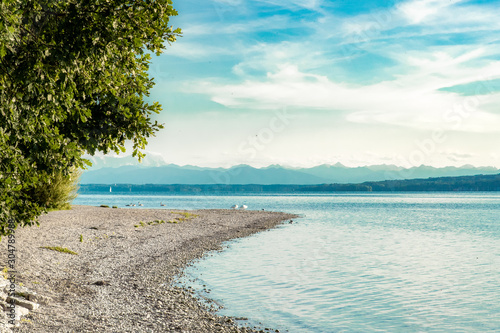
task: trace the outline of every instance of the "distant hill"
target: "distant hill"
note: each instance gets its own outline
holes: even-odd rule
[[[229,169],[215,168],[204,168],[182,167],[174,165],[167,165],[158,167],[142,168],[134,166],[125,166],[117,168],[103,168],[98,170],[85,172],[82,176],[81,183],[99,183],[103,184],[116,183],[139,184],[274,184],[278,183],[291,184],[317,184],[326,183],[325,179],[297,171],[280,168],[258,169],[245,165],[233,167]]]
[[[322,165],[306,169],[298,169],[299,171],[327,179],[329,183],[359,183],[367,181],[399,180],[406,179],[426,178],[431,177],[452,177],[483,174],[495,174],[500,172],[500,169],[492,167],[476,167],[468,165],[460,167],[448,167],[438,168],[427,166],[412,167],[407,169],[392,165],[378,165],[350,168],[338,163],[334,165]]]
[[[482,175],[455,177],[438,177],[423,179],[397,180],[390,180],[375,182],[366,182],[359,184],[329,184],[306,186],[301,186],[299,191],[306,192],[327,192],[350,191],[364,191],[371,192],[394,191],[408,192],[433,191],[500,191],[500,173],[493,175]]]
[[[484,175],[453,177],[443,177],[422,179],[402,180],[390,180],[375,182],[367,182],[355,184],[333,184],[311,185],[281,185],[277,184],[271,185],[263,185],[253,184],[241,185],[219,184],[200,184],[196,185],[182,184],[105,184],[82,184],[79,193],[97,193],[108,192],[111,186],[114,193],[131,193],[150,192],[194,194],[206,194],[215,193],[220,194],[243,193],[281,193],[354,192],[388,192],[451,191],[500,191],[500,174],[495,175]]]
[[[469,166],[436,168],[428,166],[422,166],[406,169],[392,165],[381,165],[350,168],[340,164],[330,165],[322,165],[310,168],[286,168],[278,165],[274,165],[264,168],[256,168],[246,165],[241,165],[228,168],[207,168],[192,166],[179,166],[172,164],[155,166],[127,165],[119,167],[102,167],[107,163],[100,163],[98,169],[94,168],[83,173],[80,184],[217,184],[225,184],[229,185],[242,184],[259,184],[263,185],[280,184],[295,184],[299,185],[360,183],[370,181],[396,180],[435,177],[452,177],[482,174],[498,174],[500,170],[492,167],[477,167]],[[160,163],[161,161],[152,160],[151,164]]]

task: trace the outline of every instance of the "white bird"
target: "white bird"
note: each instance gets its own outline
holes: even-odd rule
[[[238,209],[239,206],[238,205],[234,205],[230,208],[234,209]]]
[[[243,205],[239,208],[244,210],[248,208],[248,206],[247,205]]]

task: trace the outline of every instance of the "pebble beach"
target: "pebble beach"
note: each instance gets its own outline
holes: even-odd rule
[[[40,217],[40,225],[16,230],[16,285],[22,289],[31,309],[16,320],[17,326],[1,330],[16,332],[254,332],[261,328],[244,327],[234,318],[219,316],[206,304],[201,302],[192,291],[176,283],[185,266],[210,251],[222,249],[223,242],[270,229],[296,216],[291,214],[262,211],[232,210],[213,210],[181,211],[162,209],[119,209],[85,206],[73,206],[71,210],[55,211]],[[7,266],[7,238],[3,237],[0,243],[2,268]]]

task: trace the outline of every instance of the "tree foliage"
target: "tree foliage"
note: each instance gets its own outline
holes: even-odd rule
[[[35,189],[56,179],[56,175],[67,175],[75,168],[83,167],[86,162],[82,157],[83,153],[123,151],[126,139],[133,141],[133,155],[140,159],[148,138],[163,126],[150,118],[162,109],[158,103],[148,104],[145,99],[154,83],[147,72],[152,53],[159,56],[166,44],[174,41],[181,31],[168,25],[170,17],[177,14],[170,0],[3,0],[0,4],[0,234],[5,234],[7,220],[11,218],[21,225],[32,225],[36,217],[48,207],[42,202],[36,202],[32,196]]]

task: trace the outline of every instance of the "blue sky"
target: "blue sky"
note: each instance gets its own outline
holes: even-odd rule
[[[380,164],[394,164],[408,167],[422,164],[437,166],[453,165],[500,166],[500,38],[499,1],[418,0],[398,1],[244,0],[174,0],[174,6],[180,14],[171,21],[174,26],[182,28],[184,35],[151,64],[150,73],[157,82],[149,98],[163,104],[164,112],[156,118],[165,124],[165,129],[150,141],[147,151],[154,155],[162,155],[167,163],[225,167],[243,163],[259,167],[275,164],[300,167],[341,162],[349,166]]]

